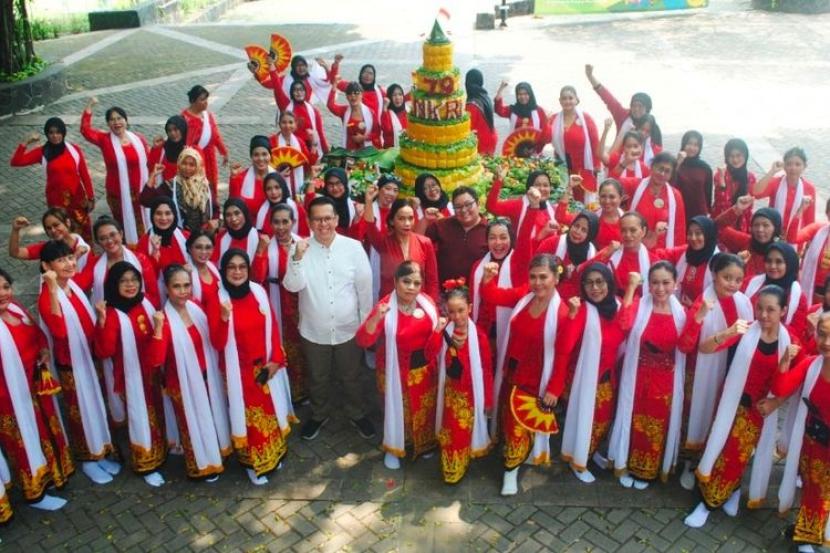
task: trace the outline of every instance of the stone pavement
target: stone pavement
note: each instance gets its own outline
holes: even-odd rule
[[[785,551],[784,524],[771,509],[740,513],[734,520],[715,512],[705,530],[686,530],[681,521],[695,499],[674,481],[642,492],[624,490],[607,474],[590,487],[577,482],[559,462],[547,469],[522,469],[522,494],[507,501],[499,497],[500,469],[496,454],[475,464],[457,487],[441,483],[437,458],[409,463],[399,472],[384,470],[378,443],[362,441],[348,424],[332,421],[315,442],[304,442],[292,434],[285,467],[263,488],[254,488],[234,461],[216,484],[187,482],[180,457],[171,457],[164,469],[169,484],[155,491],[127,472],[108,487],[94,487],[78,474],[61,494],[71,500],[65,511],[44,515],[25,506],[14,489],[15,521],[0,530],[2,551],[72,550],[365,551]],[[606,111],[583,77],[583,64],[594,63],[597,76],[625,102],[636,89],[651,92],[668,149],[676,152],[682,132],[694,126],[705,136],[704,157],[714,166],[722,163],[722,146],[731,135],[748,140],[754,170],[761,173],[790,145],[804,145],[810,158],[808,176],[827,198],[830,167],[830,117],[822,102],[830,93],[826,52],[830,46],[830,17],[756,13],[740,2],[716,0],[711,9],[682,14],[577,18],[512,18],[506,31],[472,32],[464,22],[470,11],[464,2],[451,2],[457,66],[481,68],[491,92],[501,79],[531,81],[541,105],[553,110],[560,86],[573,83],[582,94],[582,106],[600,122]],[[363,63],[376,62],[380,84],[409,83],[409,72],[421,63],[421,33],[427,30],[431,11],[418,5],[392,6],[381,0],[364,0],[362,14],[335,0],[319,0],[288,8],[274,1],[245,2],[217,24],[102,32],[39,43],[36,50],[49,60],[70,59],[71,94],[35,113],[0,119],[0,152],[9,157],[19,140],[53,114],[66,118],[72,139],[84,146],[100,198],[104,174],[99,152],[80,138],[76,123],[89,94],[101,99],[95,123],[102,126],[106,106],[123,105],[135,129],[150,137],[161,133],[164,121],[186,104],[186,90],[199,82],[212,91],[212,103],[234,160],[245,161],[250,135],[273,132],[274,98],[248,76],[241,47],[250,43],[265,44],[272,30],[288,36],[298,51],[331,59],[336,52],[344,53],[343,75],[350,79]],[[22,214],[37,222],[43,209],[41,168],[14,169],[0,163],[0,242],[5,246],[11,218]],[[36,264],[12,261],[2,252],[0,264],[18,278],[17,294],[31,305],[37,277]],[[340,139],[339,121],[326,114],[326,129],[333,144]],[[24,239],[42,239],[42,229],[35,223]],[[366,397],[377,397],[367,370]],[[498,121],[502,137],[508,123]],[[372,416],[380,423],[376,402]]]

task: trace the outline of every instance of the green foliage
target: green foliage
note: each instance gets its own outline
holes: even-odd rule
[[[22,80],[37,74],[47,67],[48,63],[36,56],[33,60],[19,71],[10,75],[2,72],[0,72],[0,82],[14,82]]]
[[[31,20],[32,33],[34,41],[56,38],[62,35],[89,32],[89,22],[86,14],[71,14],[60,17],[47,19],[43,18],[36,18]]]

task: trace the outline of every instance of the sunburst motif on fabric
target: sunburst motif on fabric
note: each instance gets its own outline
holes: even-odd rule
[[[557,420],[553,410],[544,410],[540,404],[539,398],[535,396],[523,391],[517,387],[512,390],[510,398],[510,405],[511,411],[518,423],[526,429],[532,432],[540,432],[548,434],[554,434],[558,433],[559,429]]]

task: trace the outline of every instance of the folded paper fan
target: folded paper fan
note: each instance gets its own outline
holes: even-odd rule
[[[271,165],[276,168],[288,166],[293,169],[305,165],[309,165],[309,162],[305,155],[300,151],[294,148],[284,146],[271,149]]]
[[[510,405],[511,411],[517,422],[526,429],[533,432],[539,432],[547,434],[556,434],[559,430],[558,424],[553,409],[545,407],[540,398],[517,387],[514,387],[510,396]]]
[[[261,83],[265,81],[269,78],[269,68],[268,51],[258,45],[247,45],[244,49],[249,59],[255,66],[255,78]]]
[[[282,73],[290,64],[292,56],[292,49],[288,40],[280,34],[272,33],[271,36],[270,49],[270,53],[274,55],[277,73]]]
[[[542,134],[539,130],[532,127],[523,127],[514,131],[505,138],[502,149],[502,155],[510,157],[519,157],[526,158],[532,156],[540,146],[542,141]]]

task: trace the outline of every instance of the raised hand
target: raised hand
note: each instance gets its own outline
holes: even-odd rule
[[[35,132],[34,132],[30,134],[25,138],[23,143],[27,146],[39,142],[40,138],[39,134]]]
[[[153,147],[160,147],[164,145],[165,140],[162,136],[158,135],[156,135],[153,140]]]
[[[264,234],[260,234],[258,240],[256,252],[257,254],[261,254],[266,252],[270,243],[271,239],[268,235]]]
[[[18,216],[13,220],[12,225],[12,229],[18,231],[24,228],[30,224],[29,220],[23,216]]]
[[[610,130],[614,123],[614,119],[609,117],[604,120],[604,130],[606,131]]]
[[[528,188],[526,195],[531,208],[539,208],[542,199],[541,194],[537,187],[533,186]]]
[[[307,239],[301,239],[296,242],[295,251],[293,257],[294,261],[300,261],[309,247],[309,243]]]
[[[101,300],[101,301],[96,302],[94,308],[95,308],[96,316],[99,325],[103,326],[106,321],[107,310],[105,301]]]
[[[157,260],[160,258],[161,238],[160,236],[154,234],[149,237],[150,253],[153,258]]]
[[[754,202],[754,198],[750,195],[746,194],[748,195],[740,196],[736,201],[736,208],[739,214],[744,212],[747,209],[751,208]]]
[[[574,174],[569,176],[568,186],[572,189],[577,187],[581,187],[583,183],[583,178],[579,175]]]
[[[434,331],[439,332],[443,331],[446,327],[448,323],[448,319],[445,317],[439,317],[436,324]]]
[[[714,307],[714,302],[710,300],[704,299],[701,303],[695,315],[695,320],[698,322],[702,322],[706,316]]]
[[[642,275],[638,272],[628,272],[628,285],[635,288],[641,285],[643,281]]]
[[[367,205],[376,199],[379,193],[379,190],[376,184],[373,183],[366,187],[365,193],[364,198],[365,196],[365,201]]]
[[[233,162],[231,165],[231,175],[235,176],[243,171],[243,167],[241,163],[239,162]]]
[[[494,278],[499,274],[499,265],[494,262],[490,262],[485,265],[482,280],[483,284],[484,283],[488,282]]]
[[[738,319],[728,330],[731,336],[735,336],[739,335],[742,336],[746,334],[749,328],[750,324],[747,320]]]
[[[379,304],[375,313],[375,322],[379,322],[384,319],[386,315],[390,310],[389,304],[384,302]]]
[[[222,322],[228,322],[232,314],[233,308],[232,302],[228,301],[220,303],[220,314]]]
[[[567,303],[568,303],[568,315],[570,319],[574,319],[581,305],[581,301],[579,297],[575,296],[569,299]]]
[[[154,329],[158,335],[160,332],[164,324],[165,316],[163,310],[157,310],[153,316],[153,323]]]
[[[51,269],[47,271],[42,274],[44,281],[51,292],[52,291],[57,290],[57,273]]]
[[[784,165],[783,161],[779,160],[776,160],[772,165],[769,172],[770,175],[774,175],[784,169]]]

